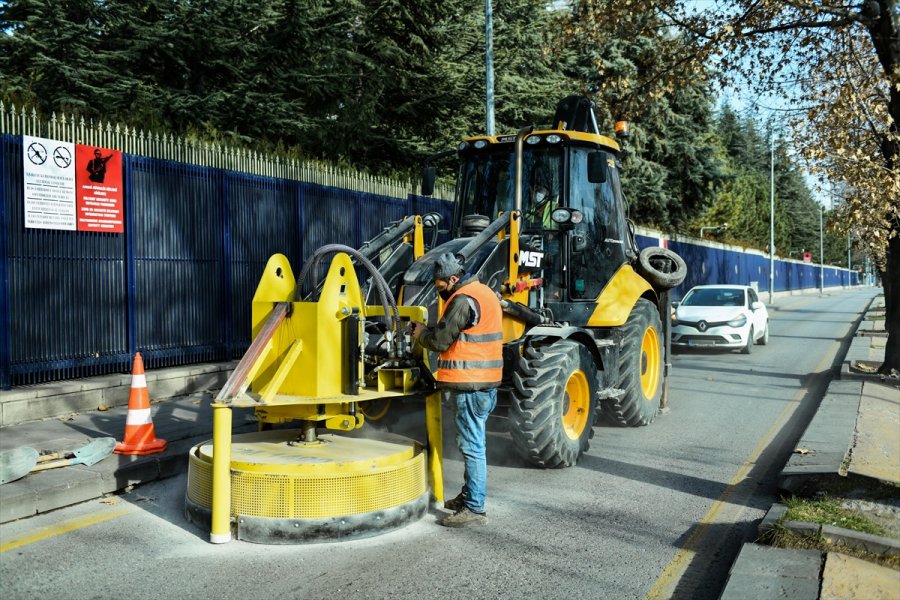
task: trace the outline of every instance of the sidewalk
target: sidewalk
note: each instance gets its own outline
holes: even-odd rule
[[[839,380],[832,381],[816,413],[779,477],[779,487],[783,495],[810,497],[852,484],[863,490],[873,485],[897,486],[893,518],[900,520],[900,379],[887,379],[875,374],[873,367],[883,362],[885,334],[883,317],[884,298],[879,296],[873,300],[844,359]],[[784,520],[787,508],[775,503],[759,526],[760,539],[766,539],[768,533],[777,525],[799,535],[825,540],[829,551],[785,549],[755,543],[745,544],[731,569],[721,600],[752,600],[782,598],[796,600],[841,599],[900,599],[900,571],[847,555],[841,551],[858,550],[885,557],[900,557],[900,534],[890,537],[875,536],[835,526]],[[874,507],[879,506],[862,498],[859,504]],[[883,320],[870,320],[881,315]],[[893,531],[900,531],[900,522]]]
[[[0,486],[0,523],[27,517],[81,502],[186,471],[188,452],[192,446],[212,437],[212,391],[201,391],[184,395],[191,390],[204,387],[222,387],[229,372],[223,365],[196,365],[189,368],[161,369],[146,374],[152,404],[151,413],[156,437],[168,441],[168,447],[161,453],[144,456],[111,455],[92,466],[76,465],[32,473],[18,480]],[[51,410],[63,414],[52,418],[16,423],[0,427],[0,451],[25,446],[41,451],[75,450],[100,437],[113,437],[121,441],[124,435],[131,376],[113,375],[70,382],[63,382],[0,393],[0,405],[3,415],[21,415],[22,407],[44,403],[39,415]],[[234,410],[233,425],[235,433],[255,431],[258,426],[251,410]],[[79,405],[89,406],[93,409],[73,412]],[[106,402],[115,402],[119,405],[108,409]]]
[[[810,494],[841,481],[883,482],[900,486],[900,381],[887,381],[864,369],[884,356],[884,322],[863,320],[845,359],[840,378],[832,382],[816,414],[778,480],[785,494]],[[147,372],[156,437],[169,441],[165,452],[147,456],[111,456],[90,467],[74,466],[34,473],[0,487],[0,523],[24,518],[185,472],[189,448],[212,437],[212,399],[234,366],[217,364]],[[75,449],[98,437],[112,436],[121,441],[125,426],[130,376],[117,375],[47,385],[0,393],[0,451],[22,446],[51,451]],[[759,544],[746,544],[732,567],[722,599],[900,598],[900,572],[848,556],[838,551],[786,550]],[[835,527],[793,522],[781,526],[887,556],[900,556],[900,539],[880,538]],[[235,433],[254,431],[257,426],[251,410],[234,410]],[[759,526],[763,534],[785,513],[776,504]],[[867,314],[883,312],[883,296],[876,297]],[[20,422],[28,414],[51,418]],[[900,488],[896,498],[900,510]]]

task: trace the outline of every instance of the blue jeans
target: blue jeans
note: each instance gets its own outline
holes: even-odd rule
[[[486,494],[486,424],[488,417],[496,405],[497,389],[473,391],[446,390],[447,397],[456,412],[455,421],[457,429],[457,443],[464,460],[465,467],[463,492],[464,504],[472,512],[483,513]]]

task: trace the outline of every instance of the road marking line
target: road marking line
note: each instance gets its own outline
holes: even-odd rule
[[[645,600],[656,600],[670,597],[695,553],[694,549],[706,534],[708,526],[714,523],[716,519],[737,487],[745,478],[767,446],[771,443],[799,406],[800,401],[804,395],[808,393],[808,388],[801,388],[784,408],[776,420],[740,467],[723,492],[711,507],[662,573],[647,595]],[[828,351],[813,372],[820,373],[829,366],[835,355]]]
[[[97,512],[65,521],[49,526],[41,527],[33,532],[16,537],[0,544],[0,553],[8,551],[58,535],[117,518],[131,513],[135,510],[129,507],[112,510],[108,512]]]

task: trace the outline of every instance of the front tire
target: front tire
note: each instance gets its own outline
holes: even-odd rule
[[[570,340],[561,340],[547,346],[526,348],[513,378],[514,385],[509,412],[510,434],[517,452],[528,462],[541,468],[561,468],[575,465],[582,454],[588,450],[593,424],[598,386],[597,372],[593,357],[583,345]]]
[[[755,332],[752,326],[751,327],[748,336],[747,342],[745,346],[741,350],[741,354],[751,354],[753,346],[755,342],[754,341]]]
[[[761,345],[768,345],[769,341],[769,327],[768,322],[766,322],[764,332],[760,339],[757,341]]]
[[[602,407],[603,422],[619,426],[642,426],[651,423],[659,412],[663,386],[663,362],[662,329],[658,310],[651,301],[640,297],[622,329],[623,335],[619,364],[620,376],[618,387],[624,391],[620,398],[604,401]]]

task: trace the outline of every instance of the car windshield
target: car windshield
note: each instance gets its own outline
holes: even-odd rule
[[[682,303],[683,306],[744,306],[744,290],[740,289],[716,288],[704,288],[702,289],[694,289],[685,297]]]

